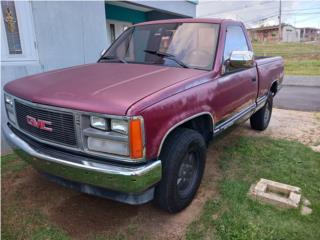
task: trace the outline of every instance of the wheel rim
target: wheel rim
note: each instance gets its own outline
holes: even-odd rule
[[[177,182],[177,186],[178,192],[181,197],[186,197],[193,188],[194,183],[195,184],[197,176],[198,168],[199,165],[196,156],[197,156],[196,152],[192,151],[189,151],[185,156],[181,163],[178,174]]]
[[[271,112],[270,108],[270,104],[268,102],[267,104],[264,115],[264,123],[265,125],[268,124],[270,117]]]

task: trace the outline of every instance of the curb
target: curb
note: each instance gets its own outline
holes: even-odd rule
[[[320,87],[320,76],[285,76],[283,81],[283,85],[286,86],[295,86],[312,87]]]

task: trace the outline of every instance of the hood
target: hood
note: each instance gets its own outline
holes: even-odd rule
[[[6,84],[4,90],[13,95],[32,102],[61,107],[85,111],[118,115],[125,115],[128,108],[135,103],[144,98],[160,90],[175,84],[181,81],[192,78],[197,76],[205,71],[190,69],[150,65],[136,64],[111,63],[94,63],[96,64],[83,65],[65,69],[52,71],[22,78]]]

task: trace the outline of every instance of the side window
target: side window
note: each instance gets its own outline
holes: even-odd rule
[[[229,58],[230,56],[232,51],[245,51],[249,50],[244,33],[241,27],[239,26],[228,26],[227,29],[226,39],[224,53],[224,60],[230,59]]]

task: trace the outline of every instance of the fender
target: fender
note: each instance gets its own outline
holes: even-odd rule
[[[169,134],[178,127],[184,123],[197,117],[206,115],[210,116],[210,117],[212,121],[212,131],[214,128],[214,119],[213,115],[209,112],[200,112],[185,119],[175,124],[170,128],[169,129],[165,134],[161,141],[158,151],[157,158],[159,158],[163,145]]]

